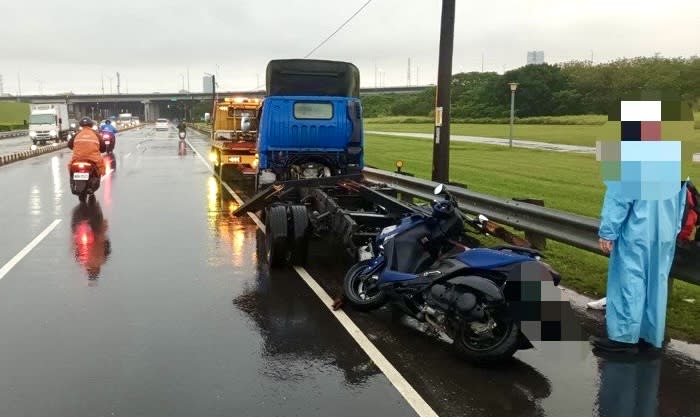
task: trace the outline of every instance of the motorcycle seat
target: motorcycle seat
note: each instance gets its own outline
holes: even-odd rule
[[[479,269],[493,269],[528,261],[532,261],[532,257],[517,254],[512,252],[507,252],[484,248],[477,248],[468,250],[457,255],[456,258],[461,262],[472,268]]]

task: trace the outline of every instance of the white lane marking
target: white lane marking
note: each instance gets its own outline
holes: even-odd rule
[[[125,155],[125,159],[127,159],[131,156],[131,152],[130,152]]]
[[[185,141],[188,145],[195,153],[209,171],[215,174],[215,172],[208,162],[206,160],[195,148],[189,141],[189,139],[185,139]]]
[[[440,417],[390,362],[386,358],[379,350],[355,324],[343,310],[332,310],[333,300],[309,273],[305,268],[294,266],[295,271],[317,296],[349,334],[370,358],[384,374],[390,382],[420,417]],[[253,220],[263,233],[266,233],[265,226],[259,218],[253,213],[248,212],[249,217]],[[209,164],[191,144],[186,138],[188,144],[212,173],[216,174]],[[243,204],[241,198],[219,178],[221,182],[240,204]]]
[[[245,204],[244,202],[237,193],[236,193],[223,181],[206,160],[194,146],[190,143],[188,139],[185,139],[185,141],[189,146],[196,154],[203,163],[209,170],[211,172],[217,177],[222,185],[233,197],[239,205]]]
[[[57,225],[61,222],[61,219],[56,219],[43,231],[28,244],[18,253],[0,269],[0,280],[15,266],[32,250],[50,233],[54,230]]]
[[[339,309],[335,311],[332,309],[333,301],[327,293],[307,271],[302,267],[295,266],[294,268],[297,273],[318,297],[331,313],[385,375],[404,398],[416,412],[419,416],[424,417],[430,416],[439,417],[436,413],[410,384],[384,356],[379,350],[355,324],[344,311]]]

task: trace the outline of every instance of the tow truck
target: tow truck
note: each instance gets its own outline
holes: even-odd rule
[[[215,169],[221,174],[226,166],[233,165],[244,175],[251,176],[257,173],[258,158],[256,148],[258,133],[258,123],[262,100],[258,98],[248,97],[224,97],[215,101],[214,105],[211,138],[211,146],[210,159]]]

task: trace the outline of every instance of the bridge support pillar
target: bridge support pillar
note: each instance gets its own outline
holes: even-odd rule
[[[145,100],[141,102],[144,106],[144,113],[143,117],[145,122],[152,122],[155,120],[153,116],[152,105],[152,104],[149,100]]]

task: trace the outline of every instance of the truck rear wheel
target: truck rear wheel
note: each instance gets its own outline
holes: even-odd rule
[[[268,264],[272,267],[282,267],[288,264],[291,256],[287,242],[288,232],[286,207],[282,206],[275,206],[268,209],[265,217],[266,219],[267,256]]]
[[[294,205],[290,207],[291,217],[291,228],[293,244],[291,251],[291,264],[301,266],[305,265],[308,257],[308,250],[309,242],[308,229],[309,221],[306,207],[302,205]]]

